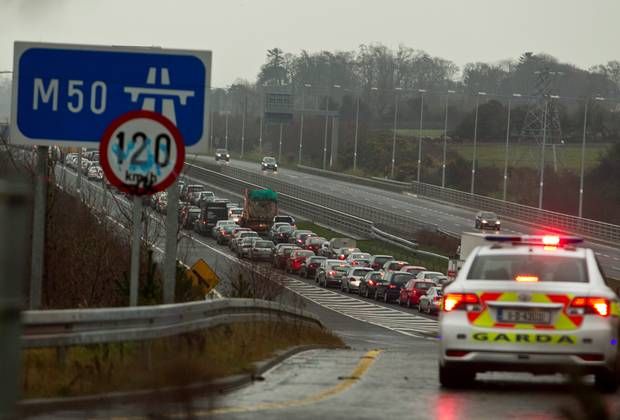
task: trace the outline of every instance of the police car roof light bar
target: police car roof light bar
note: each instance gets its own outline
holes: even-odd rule
[[[564,246],[570,244],[583,243],[583,238],[572,236],[550,235],[525,235],[521,236],[509,235],[485,235],[485,240],[493,242],[509,242],[515,245],[528,245],[551,246]]]

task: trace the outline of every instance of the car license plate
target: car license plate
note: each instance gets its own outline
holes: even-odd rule
[[[550,324],[551,320],[551,314],[549,311],[539,310],[522,310],[499,308],[497,314],[498,322],[516,323],[539,324]]]

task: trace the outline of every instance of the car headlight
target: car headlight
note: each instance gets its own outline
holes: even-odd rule
[[[483,223],[487,223],[487,220],[483,219],[482,220],[481,222]]]
[[[274,167],[277,168],[279,166],[276,164],[274,164]]]
[[[496,225],[497,223],[498,225],[502,223],[500,221],[496,221]]]
[[[227,153],[226,158],[230,158],[230,155],[228,154]]]

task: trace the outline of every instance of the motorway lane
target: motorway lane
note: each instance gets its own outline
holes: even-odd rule
[[[476,211],[468,210],[463,208],[425,199],[409,194],[401,194],[376,188],[351,183],[331,178],[327,183],[325,177],[310,174],[289,169],[280,169],[276,176],[281,180],[325,193],[356,201],[363,204],[374,206],[415,218],[427,223],[435,224],[448,231],[458,233],[474,231],[473,222]],[[620,248],[586,241],[585,246],[592,248],[598,257],[608,276],[620,279]],[[502,232],[514,234],[544,234],[544,230],[510,221],[504,220],[502,226]],[[245,161],[232,160],[230,165],[261,174],[260,164]],[[207,162],[212,163],[212,157],[194,156],[189,156],[186,161],[193,163]]]
[[[532,379],[531,375],[479,374],[480,381],[474,389],[467,391],[446,391],[439,388],[437,377],[437,341],[419,336],[401,328],[400,320],[385,328],[360,318],[369,311],[375,313],[377,322],[385,314],[388,322],[393,321],[383,308],[388,308],[405,316],[413,315],[412,311],[331,290],[316,287],[313,283],[288,275],[287,284],[297,293],[287,292],[281,300],[288,304],[300,304],[320,317],[326,326],[344,338],[350,349],[337,351],[315,350],[297,355],[266,373],[264,380],[217,398],[206,396],[193,401],[192,412],[195,417],[207,417],[245,419],[266,418],[298,419],[335,418],[392,418],[396,417],[450,419],[462,418],[491,419],[508,417],[517,418],[557,418],[558,407],[573,404],[559,377],[553,376]],[[240,264],[227,248],[216,245],[213,240],[186,231],[187,236],[181,241],[181,251],[188,263],[202,257],[223,273],[222,291],[226,291],[227,273]],[[131,404],[102,409],[94,412],[70,411],[55,413],[54,418],[113,417],[156,415],[186,416],[185,408],[174,404],[156,405]],[[364,358],[368,351],[377,348],[383,351],[359,378],[337,393]],[[606,399],[618,411],[617,395]],[[164,238],[159,238],[154,245],[161,249]],[[91,182],[89,187],[98,191],[100,186]],[[300,299],[304,294],[308,299]]]

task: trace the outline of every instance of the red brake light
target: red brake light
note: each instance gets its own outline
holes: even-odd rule
[[[343,255],[339,255],[338,258],[340,260],[344,260],[345,258],[345,256]]]
[[[334,271],[330,271],[327,273],[331,276],[335,276],[336,272]]]
[[[392,284],[390,284],[389,287],[391,289],[393,289],[397,287],[396,285]]]
[[[443,311],[448,312],[455,310],[461,310],[466,309],[466,305],[479,305],[480,303],[477,295],[469,293],[462,294],[460,293],[450,293],[445,296],[443,302]]]
[[[610,302],[608,299],[600,297],[575,297],[571,303],[570,307],[576,309],[581,310],[585,314],[592,314],[599,315],[605,317],[609,315],[610,311]]]
[[[373,280],[368,280],[368,285],[373,286],[375,283]]]

